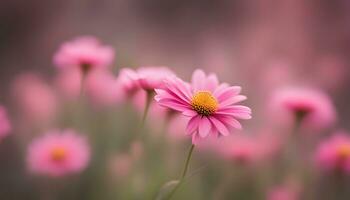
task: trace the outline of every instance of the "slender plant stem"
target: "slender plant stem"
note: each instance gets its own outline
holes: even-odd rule
[[[189,163],[191,159],[193,151],[195,146],[192,144],[189,151],[186,161],[184,169],[181,177],[180,180],[183,180],[185,177],[187,173],[189,165]]]
[[[80,88],[80,98],[83,99],[85,85],[87,73],[86,71],[82,71],[81,75]]]
[[[152,101],[153,95],[154,97],[154,92],[152,91],[147,91],[147,93],[145,107],[142,119],[142,127],[144,126],[147,116],[150,106],[150,105]]]
[[[182,184],[184,179],[186,176],[188,169],[189,165],[192,155],[194,148],[195,147],[194,144],[192,144],[189,151],[185,164],[184,169],[180,178],[179,182],[171,192],[168,197],[167,199],[170,200],[175,193],[181,185]]]

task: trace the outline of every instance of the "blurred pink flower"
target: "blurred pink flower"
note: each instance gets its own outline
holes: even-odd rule
[[[144,149],[143,144],[141,141],[135,140],[137,141],[133,141],[130,146],[130,155],[134,161],[136,161],[140,159],[144,153]]]
[[[130,97],[134,95],[140,87],[138,80],[138,76],[137,72],[131,69],[127,68],[124,68],[119,71],[118,79],[117,77],[117,79],[118,83],[121,87],[123,91],[126,95],[128,97]]]
[[[122,178],[127,176],[128,175],[129,175],[133,162],[132,158],[127,154],[117,154],[119,155],[115,155],[110,162],[110,169],[112,174],[118,178]]]
[[[106,106],[111,105],[115,105],[120,102],[124,99],[124,93],[120,85],[112,74],[105,70],[96,70],[96,71],[88,76],[86,82],[86,93],[88,97],[94,105]]]
[[[85,71],[96,68],[106,67],[112,64],[114,57],[114,50],[112,47],[105,45],[101,45],[100,41],[96,38],[91,36],[82,36],[84,37],[79,37],[71,41],[63,43],[55,54],[53,59],[55,65],[59,68],[65,68],[78,67],[82,70]]]
[[[55,177],[62,176],[69,174],[78,173],[86,168],[90,158],[90,148],[87,142],[85,137],[81,136],[72,130],[67,130],[61,131],[55,130],[51,130],[41,137],[33,140],[31,144],[29,145],[27,153],[27,162],[29,170],[33,173],[38,174],[51,176]]]
[[[260,161],[266,160],[272,156],[277,150],[276,145],[276,141],[272,140],[268,140],[263,136],[251,136],[244,134],[234,134],[220,145],[218,148],[221,152],[224,157],[229,160],[232,160],[239,164],[254,164]]]
[[[19,109],[21,113],[21,117],[23,117],[27,120],[31,121],[47,122],[53,119],[57,111],[58,107],[58,102],[55,94],[51,86],[42,80],[38,75],[30,73],[26,73],[20,75],[16,77],[12,84],[12,93],[15,101],[18,105]]]
[[[12,129],[12,127],[7,115],[7,113],[5,107],[4,107],[0,105],[0,139],[2,139],[8,135]]]
[[[127,153],[119,153],[112,156],[109,162],[109,168],[110,172],[118,178],[121,178],[125,177],[129,174],[132,169],[141,158],[144,153],[144,149],[142,141],[136,140],[132,142],[131,142],[129,150]]]
[[[101,70],[95,70],[88,75],[85,80],[84,94],[94,105],[101,106],[105,106],[114,105],[118,103],[124,99],[125,94],[123,91],[122,87],[114,76],[107,70],[99,69]],[[81,87],[81,73],[76,69],[71,69],[69,70],[63,70],[57,75],[56,80],[56,86],[60,94],[67,100],[72,100],[76,99],[80,97]]]
[[[137,70],[138,78],[138,82],[141,88],[147,91],[156,89],[161,87],[163,83],[163,80],[168,79],[166,78],[171,77],[175,76],[175,75],[171,70],[166,67],[141,67]]]
[[[237,164],[244,165],[255,165],[262,162],[270,160],[280,152],[282,141],[274,134],[267,132],[260,133],[255,135],[250,135],[245,133],[241,133],[233,134],[225,138],[215,139],[211,138],[208,140],[200,143],[199,146],[201,150],[207,150],[212,152],[224,159],[228,161],[232,161]]]
[[[327,128],[331,126],[335,123],[336,119],[336,112],[333,104],[329,96],[321,91],[313,89],[301,88],[290,88],[275,92],[271,102],[271,108],[276,116],[276,120],[284,121],[287,123],[295,123],[297,119],[301,121],[301,126],[305,126],[314,129],[318,129]]]
[[[79,69],[77,68],[70,68],[72,69],[62,70],[56,75],[55,80],[55,85],[59,92],[61,97],[62,97],[67,100],[73,100],[79,97],[80,95],[82,74],[81,74]]]
[[[162,124],[166,123],[167,117],[169,113],[170,109],[161,106],[154,101],[153,100],[150,104],[148,116],[148,122],[151,126],[149,127],[153,129],[152,133],[159,133],[159,131],[163,131],[162,128],[164,127],[160,126],[154,126],[152,125],[153,123]],[[131,100],[133,105],[140,116],[141,117],[143,113],[144,109],[146,105],[147,92],[143,90],[138,90],[133,96]]]
[[[330,171],[335,170],[333,171],[339,170],[346,173],[350,173],[350,136],[346,133],[339,132],[324,141],[319,145],[315,155],[316,163],[317,164],[319,168]]]
[[[294,187],[296,186],[285,184],[287,185],[284,185],[276,186],[269,191],[267,195],[267,200],[296,200],[300,199],[300,192],[297,187]]]
[[[191,118],[187,125],[186,132],[192,136],[192,143],[196,145],[198,139],[207,137],[211,135],[217,136],[221,135],[226,136],[230,134],[230,128],[234,128],[241,129],[241,125],[236,119],[251,119],[251,111],[248,107],[235,104],[246,99],[244,95],[239,95],[241,88],[237,86],[230,87],[225,83],[219,85],[218,79],[215,74],[211,74],[208,76],[201,70],[197,70],[193,73],[191,85],[176,77],[166,79],[164,82],[164,88],[155,90],[157,94],[154,99],[162,106],[178,111],[182,112],[182,114]]]
[[[169,139],[172,141],[176,140],[180,140],[180,141],[186,138],[187,138],[185,134],[183,134],[186,130],[186,125],[189,121],[189,119],[188,118],[181,115],[175,115],[170,119],[168,127]]]

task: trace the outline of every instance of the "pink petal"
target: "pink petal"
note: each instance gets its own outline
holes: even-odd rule
[[[214,117],[210,117],[209,119],[219,132],[220,133],[225,136],[229,135],[230,133],[226,126],[220,121]]]
[[[192,76],[192,84],[194,91],[202,90],[205,89],[205,83],[206,77],[205,73],[201,70],[197,69],[198,70],[195,70]]]
[[[236,112],[243,113],[251,113],[251,109],[248,107],[240,105],[231,105],[233,106],[229,106],[223,107],[218,109],[218,111],[230,112],[232,113]]]
[[[214,96],[219,93],[220,93],[225,89],[229,87],[230,86],[226,83],[223,83],[221,84],[216,88],[214,92],[213,91]]]
[[[200,137],[199,139],[198,133],[193,133],[192,136],[192,144],[194,144],[194,145],[198,144]]]
[[[223,107],[231,105],[244,100],[247,99],[246,96],[240,95],[236,95],[238,96],[235,96],[231,98],[229,98],[221,102],[220,103],[220,107]]]
[[[159,101],[158,99],[158,104],[164,107],[166,107],[182,112],[188,109],[189,109],[191,108],[187,105],[185,105],[175,101],[176,100],[170,99],[160,99]]]
[[[169,94],[182,100],[188,103],[190,103],[191,95],[189,87],[186,87],[185,83],[181,81],[176,79],[177,80],[173,79],[175,80],[169,80],[165,81],[165,85],[167,88],[167,90],[166,90]]]
[[[217,76],[214,74],[210,74],[207,78],[205,84],[205,90],[209,90],[208,91],[214,92],[214,90],[218,87],[219,83]]]
[[[191,118],[188,123],[186,128],[186,132],[187,134],[191,134],[195,132],[198,128],[200,120],[200,116],[197,115],[197,116]]]
[[[214,93],[214,97],[215,95],[216,97],[217,98],[219,102],[223,101],[240,93],[241,89],[241,87],[237,86],[231,86],[233,87],[229,87],[222,90],[218,92]]]
[[[186,111],[182,112],[182,114],[189,117],[193,117],[197,115],[198,115],[198,113],[192,110],[184,110]]]
[[[207,117],[202,117],[199,123],[199,127],[198,129],[199,135],[203,138],[208,136],[210,131],[211,131],[211,124]]]
[[[240,130],[242,129],[242,126],[239,121],[231,117],[221,116],[216,116],[218,119],[219,120],[226,124],[227,124],[232,127]]]

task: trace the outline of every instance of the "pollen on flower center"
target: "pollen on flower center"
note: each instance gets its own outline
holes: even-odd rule
[[[66,150],[65,149],[60,147],[57,147],[53,149],[51,153],[51,156],[52,160],[57,161],[61,161],[65,159],[67,154]]]
[[[343,159],[348,158],[350,157],[350,145],[342,145],[337,149],[337,153],[340,158],[345,158]]]
[[[197,91],[192,98],[191,103],[192,108],[199,114],[204,116],[208,116],[215,112],[217,110],[218,104],[217,99],[208,91]]]

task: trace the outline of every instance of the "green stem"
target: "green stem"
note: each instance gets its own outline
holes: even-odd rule
[[[195,147],[193,143],[191,146],[186,160],[184,169],[180,178],[179,182],[172,191],[169,195],[167,199],[170,200],[175,193],[181,185],[182,184],[185,177],[187,173],[189,165],[192,155],[194,148]]]
[[[153,95],[154,97],[154,92],[152,91],[147,91],[147,93],[145,107],[142,119],[142,127],[144,126],[147,116],[150,106],[150,105],[152,101]]]
[[[185,177],[187,173],[189,165],[189,163],[191,159],[194,148],[195,147],[194,144],[192,144],[189,151],[186,161],[184,169],[180,180],[183,180]]]
[[[86,71],[82,71],[81,76],[80,92],[80,98],[83,99],[85,82],[86,79],[87,73]]]

